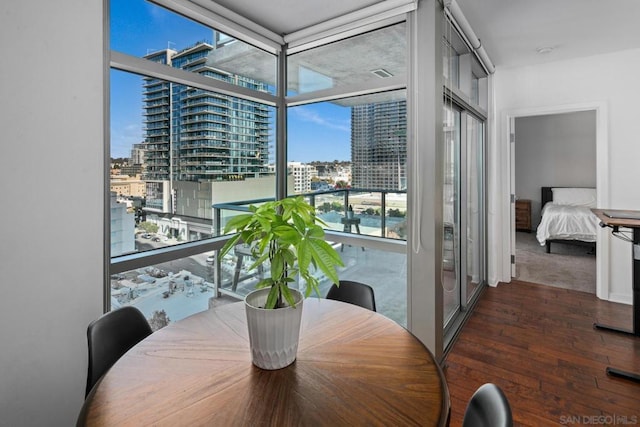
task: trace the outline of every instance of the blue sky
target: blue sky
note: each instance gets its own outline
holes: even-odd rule
[[[143,56],[148,53],[169,47],[178,50],[194,44],[199,41],[212,39],[211,29],[142,0],[111,0],[111,49],[136,56]],[[316,161],[350,160],[350,108],[341,107],[330,103],[321,103],[290,108],[288,119],[288,160],[305,162]],[[112,69],[111,74],[111,157],[129,157],[132,145],[143,141],[142,118],[142,81],[140,76]]]

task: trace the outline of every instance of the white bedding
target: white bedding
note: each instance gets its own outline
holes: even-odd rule
[[[561,205],[550,202],[547,202],[542,211],[542,219],[537,229],[537,239],[541,245],[545,245],[546,240],[560,239],[565,240],[578,240],[586,242],[595,242],[599,221],[597,217],[591,211],[588,207],[580,206]]]

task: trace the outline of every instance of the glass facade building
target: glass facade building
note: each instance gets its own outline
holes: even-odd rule
[[[268,174],[268,158],[270,123],[270,113],[268,107],[259,103],[188,86],[147,77],[144,81],[143,95],[145,124],[144,139],[146,170],[142,178],[149,181],[234,181]],[[226,45],[215,46],[206,42],[199,42],[180,51],[168,49],[145,56],[146,59],[259,91],[267,92],[267,84],[217,69],[210,56],[215,49],[225,49]]]
[[[406,156],[407,152],[406,137],[406,101],[394,101],[359,105],[352,106],[351,121],[352,186],[356,188],[394,190],[406,190]]]

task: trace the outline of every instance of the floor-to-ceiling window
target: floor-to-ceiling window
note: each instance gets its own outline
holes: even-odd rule
[[[466,211],[465,219],[467,224],[466,229],[467,248],[466,263],[466,299],[469,304],[481,283],[486,280],[486,268],[485,207],[484,201],[485,187],[485,130],[483,121],[468,113],[466,117],[467,124],[466,141],[466,201],[465,205]]]
[[[289,171],[296,177],[309,176],[311,189],[294,184],[293,193],[304,194],[314,204],[330,230],[330,238],[338,247],[346,266],[339,272],[342,279],[364,282],[375,288],[377,310],[405,326],[407,322],[407,264],[406,249],[407,217],[407,110],[406,93],[407,57],[407,27],[403,13],[386,22],[366,25],[357,21],[346,36],[325,38],[322,34],[317,40],[291,44],[288,53],[288,97],[287,156]]]
[[[412,229],[407,189],[428,172],[418,169],[410,180],[408,100],[413,94],[407,83],[409,65],[407,47],[412,29],[406,21],[408,6],[387,15],[340,25],[338,30],[303,31],[275,40],[244,33],[242,27],[225,26],[225,32],[215,30],[216,16],[186,3],[178,13],[144,1],[125,2],[112,0],[111,35],[111,128],[110,199],[111,285],[107,294],[107,306],[155,299],[151,313],[184,296],[180,311],[163,313],[173,321],[207,307],[186,308],[199,297],[208,304],[220,294],[241,298],[256,278],[247,271],[240,251],[220,260],[214,255],[225,239],[217,235],[227,218],[253,201],[302,193],[328,222],[327,235],[347,260],[342,276],[372,283],[380,295],[380,311],[406,326],[408,290],[417,284],[407,284],[407,236]],[[461,38],[447,26],[443,49],[445,74],[443,160],[443,201],[421,200],[415,212],[423,212],[422,205],[443,206],[442,251],[443,317],[446,331],[454,331],[486,279],[484,157],[487,109],[487,74]]]
[[[316,206],[319,216],[325,221],[328,229],[338,233],[348,233],[353,242],[349,244],[337,243],[345,266],[340,272],[341,279],[365,282],[374,288],[378,311],[406,326],[407,271],[406,260],[407,207],[405,172],[406,168],[406,92],[402,90],[339,100],[289,107],[289,132],[288,155],[296,162],[289,162],[290,170],[305,168],[315,188],[312,192],[300,191]],[[331,283],[324,283],[321,289],[326,292]]]
[[[156,328],[206,309],[217,295],[216,282],[233,283],[236,264],[216,261],[215,252],[223,243],[214,224],[214,204],[242,200],[275,197],[276,190],[273,152],[276,116],[277,60],[280,43],[246,43],[240,34],[226,34],[209,25],[196,12],[189,17],[146,1],[110,0],[111,68],[109,82],[110,151],[108,200],[110,222],[108,226],[111,259],[109,285],[105,293],[107,310],[130,304],[138,307]]]
[[[487,74],[454,28],[447,22],[444,29],[443,46],[443,73],[445,80],[443,119],[444,144],[443,155],[443,246],[442,263],[443,309],[445,333],[445,346],[456,333],[475,298],[486,282],[485,152],[487,85]]]
[[[446,325],[460,309],[461,296],[460,285],[461,266],[460,261],[460,122],[461,112],[449,104],[444,109],[443,115],[444,123],[444,163],[443,168],[444,172],[443,197],[443,225],[442,284],[444,291],[443,295],[444,301],[444,317]]]
[[[109,213],[110,279],[105,294],[106,310],[127,304],[138,306],[157,328],[209,307],[220,294],[240,298],[254,286],[258,272],[249,272],[247,255],[235,250],[222,260],[215,255],[225,240],[219,233],[227,219],[253,202],[301,193],[316,206],[328,225],[328,237],[339,249],[346,263],[340,277],[368,282],[379,292],[378,310],[406,326],[407,153],[406,148],[406,8],[383,20],[371,19],[350,23],[347,33],[289,36],[285,74],[278,57],[286,47],[284,41],[243,34],[243,27],[225,26],[223,32],[216,28],[216,16],[185,4],[178,13],[148,1],[111,0],[110,34],[111,38],[110,111]],[[284,176],[285,194],[278,190],[280,177]],[[289,136],[279,127],[280,122],[287,125]]]

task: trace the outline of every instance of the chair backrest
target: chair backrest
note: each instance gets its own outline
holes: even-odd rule
[[[486,383],[478,388],[470,400],[464,414],[463,423],[463,427],[511,427],[513,424],[511,408],[505,394],[497,385],[490,383]]]
[[[373,288],[370,286],[359,282],[344,280],[340,280],[339,285],[333,284],[325,298],[340,301],[357,305],[376,312],[375,296]]]
[[[90,323],[87,329],[88,351],[88,371],[85,397],[87,396],[95,384],[120,357],[136,344],[152,333],[152,329],[142,312],[133,306],[126,306],[107,313]]]

